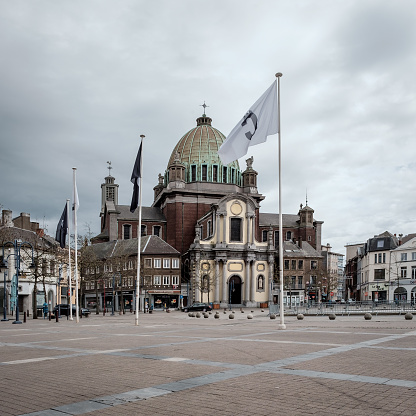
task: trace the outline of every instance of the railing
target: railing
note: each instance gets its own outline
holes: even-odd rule
[[[391,314],[404,314],[408,312],[416,313],[416,305],[410,302],[370,302],[341,303],[321,303],[298,305],[284,305],[284,311],[285,315],[295,315],[299,314],[310,315],[327,315],[331,314],[342,315],[361,315],[368,312],[374,315]],[[279,314],[279,304],[271,304],[269,307],[269,313]]]

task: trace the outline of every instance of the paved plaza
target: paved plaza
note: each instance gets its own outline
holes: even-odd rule
[[[92,315],[77,322],[63,318],[59,322],[30,318],[21,325],[12,324],[12,320],[0,323],[1,415],[50,416],[81,415],[101,416],[128,415],[410,415],[416,414],[416,319],[406,321],[403,315],[374,316],[370,321],[362,316],[338,316],[334,321],[325,316],[307,316],[302,321],[291,315],[285,318],[286,330],[278,330],[279,318],[271,320],[266,311],[255,309],[252,319],[246,319],[251,310],[235,311],[233,320],[221,310],[220,319],[214,319],[214,312],[207,317],[196,318],[180,311],[140,314],[138,327],[132,314],[110,316]]]

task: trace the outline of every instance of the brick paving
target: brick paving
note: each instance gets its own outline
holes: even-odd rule
[[[10,321],[0,323],[0,415],[49,416],[82,415],[100,416],[129,415],[240,415],[245,414],[268,415],[416,415],[416,319],[406,321],[403,315],[374,316],[369,322],[362,315],[338,316],[333,322],[325,316],[306,316],[303,321],[291,316],[285,318],[286,330],[278,330],[279,319],[271,320],[266,311],[254,310],[254,319],[247,319],[247,313],[236,311],[234,320],[221,312],[220,319],[191,317],[181,312],[140,314],[139,326],[135,326],[133,314],[109,316],[93,315],[77,323],[62,318],[59,322],[30,318],[23,325],[15,325]]]

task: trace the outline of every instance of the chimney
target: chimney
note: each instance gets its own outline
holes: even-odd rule
[[[13,227],[14,225],[12,219],[12,211],[10,210],[3,210],[2,213],[2,225],[6,227]]]

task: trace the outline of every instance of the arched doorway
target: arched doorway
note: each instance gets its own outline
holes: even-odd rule
[[[229,288],[228,286],[229,292],[229,298],[228,300],[230,304],[241,304],[241,289],[242,284],[241,279],[239,276],[232,276],[229,280]]]
[[[396,301],[403,302],[401,301],[406,302],[407,300],[407,291],[406,289],[402,287],[399,287],[394,290],[394,300]]]

